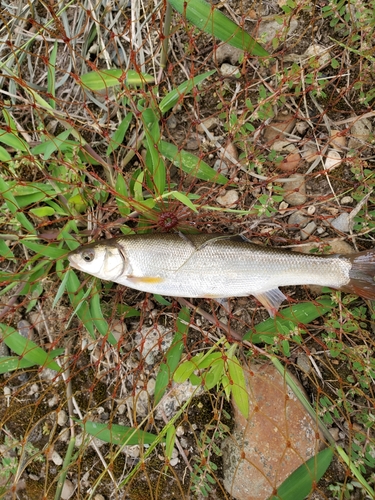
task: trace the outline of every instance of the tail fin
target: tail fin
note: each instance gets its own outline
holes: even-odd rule
[[[343,290],[349,292],[354,293],[359,296],[369,299],[375,300],[375,248],[367,251],[345,256],[351,261],[352,267],[349,273],[350,280]]]

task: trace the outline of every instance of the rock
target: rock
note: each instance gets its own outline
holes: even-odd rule
[[[223,63],[220,68],[220,69],[222,76],[227,77],[241,77],[240,72],[238,67],[225,63]]]
[[[54,464],[58,466],[61,465],[62,465],[63,461],[62,457],[55,451],[53,451],[50,457],[50,458]]]
[[[61,495],[62,500],[69,500],[72,496],[74,492],[75,488],[72,482],[68,479],[66,479],[63,486],[62,490]]]
[[[169,116],[167,120],[167,125],[169,129],[175,129],[177,126],[177,118],[173,114]]]
[[[339,152],[335,150],[329,150],[327,153],[324,164],[326,170],[328,171],[333,169],[337,167],[341,164],[342,160]]]
[[[307,197],[306,194],[306,188],[305,179],[304,175],[295,173],[290,176],[289,178],[294,180],[285,183],[284,188],[284,201],[292,206],[296,206],[301,205],[306,202]]]
[[[298,21],[293,18],[287,22],[287,30],[285,27],[284,23],[280,23],[274,20],[263,19],[260,23],[258,33],[258,38],[261,37],[262,43],[267,43],[273,40],[274,38],[285,39],[292,33],[296,30],[298,26]]]
[[[338,241],[334,240],[329,242],[331,249],[329,253],[332,254],[348,254],[355,253],[354,248],[350,246],[347,242],[343,241]],[[292,250],[302,253],[310,254],[311,250],[319,248],[319,244],[314,242],[313,242],[299,246],[298,245],[292,248]]]
[[[236,147],[233,143],[233,142],[230,141],[225,145],[224,149],[225,153],[226,153],[235,160],[237,161],[238,159],[238,152]],[[230,159],[223,153],[221,151],[219,157],[223,160],[230,163]]]
[[[341,205],[348,205],[353,203],[353,198],[349,196],[344,196],[341,200]]]
[[[202,125],[204,125],[205,128],[209,130],[211,130],[216,127],[219,123],[218,119],[215,117],[208,117],[208,118],[201,120],[201,122],[197,127],[198,132],[202,133],[206,132],[205,131]]]
[[[366,144],[366,142],[369,138],[372,133],[372,125],[370,121],[366,118],[357,118],[359,119],[352,124],[350,131],[351,136],[349,140],[348,145],[349,149],[354,149],[363,148]]]
[[[189,137],[184,145],[184,148],[187,150],[195,150],[199,149],[200,143],[200,138]]]
[[[227,163],[223,160],[221,159],[217,159],[214,164],[213,166],[214,170],[222,174],[223,175],[227,175],[229,171]]]
[[[275,151],[280,152],[284,152],[288,151],[292,153],[297,151],[297,149],[295,145],[290,142],[286,140],[276,140],[272,145],[272,149]]]
[[[153,365],[155,361],[155,356],[160,355],[168,349],[172,341],[172,333],[163,326],[158,324],[156,329],[153,325],[152,327],[143,326],[140,332],[138,331],[135,337],[135,341],[142,356],[147,364]]]
[[[222,444],[223,458],[224,484],[227,491],[237,500],[263,500],[269,497],[278,486],[297,468],[316,453],[319,448],[318,431],[316,423],[312,420],[292,392],[286,385],[284,379],[272,365],[251,365],[251,371],[245,371],[250,398],[249,407],[249,417],[246,421],[234,403],[234,414],[235,426],[231,437],[225,439]]]
[[[317,227],[316,223],[314,221],[310,221],[303,229],[300,230],[301,240],[304,240],[308,239],[309,236],[311,236]]]
[[[299,134],[302,135],[308,130],[309,126],[309,125],[307,122],[303,121],[296,123],[296,129]]]
[[[310,58],[315,57],[317,60],[319,65],[321,66],[326,64],[330,62],[331,60],[331,56],[326,48],[320,45],[316,44],[311,44],[305,52],[303,56],[304,59],[305,57]]]
[[[285,201],[282,201],[279,205],[278,210],[280,214],[284,215],[286,211],[289,206]]]
[[[288,225],[293,226],[295,226],[302,227],[308,223],[309,219],[309,217],[307,217],[303,211],[299,210],[297,210],[297,211],[291,214],[288,220]]]
[[[63,426],[65,425],[68,420],[68,416],[65,410],[60,410],[57,415],[57,421],[58,425]]]
[[[310,215],[310,216],[314,214],[316,210],[316,207],[312,205],[308,207],[307,210],[307,214]]]
[[[330,132],[330,139],[329,144],[335,149],[339,151],[343,151],[345,149],[346,145],[346,136],[342,135],[341,131],[332,129]]]
[[[264,141],[269,145],[273,145],[277,141],[285,141],[285,133],[290,133],[293,129],[295,125],[296,120],[293,114],[289,113],[284,114],[280,112],[272,121],[269,125],[265,127],[264,134]]]
[[[285,172],[295,172],[298,168],[300,165],[301,158],[300,153],[296,152],[288,155],[277,167],[279,169]]]
[[[307,355],[303,353],[302,353],[298,355],[297,360],[297,365],[306,373],[304,374],[309,374],[312,370],[311,364],[309,359]]]
[[[302,152],[302,156],[306,162],[311,163],[312,163],[320,156],[318,152],[316,147],[312,144],[306,144]]]
[[[239,197],[238,192],[235,190],[228,190],[223,196],[219,196],[215,199],[219,204],[226,207],[230,207],[235,205],[238,201]]]
[[[244,51],[238,48],[232,46],[226,43],[221,43],[217,48],[214,54],[214,60],[219,66],[223,63],[230,63],[231,65],[235,65],[239,64],[242,60],[244,55]]]
[[[331,222],[332,227],[341,232],[348,233],[352,227],[352,219],[351,219],[349,214],[345,212],[343,213],[342,213],[335,219]]]

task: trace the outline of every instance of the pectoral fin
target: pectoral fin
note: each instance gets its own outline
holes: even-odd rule
[[[259,302],[266,308],[270,316],[273,318],[277,312],[281,303],[287,298],[278,288],[276,288],[254,295]]]
[[[135,283],[136,284],[143,284],[141,283],[148,284],[154,284],[161,283],[165,280],[163,278],[155,276],[140,276],[142,277],[136,276],[127,276],[127,279]]]

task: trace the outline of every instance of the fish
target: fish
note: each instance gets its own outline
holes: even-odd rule
[[[336,254],[328,255],[305,254],[275,247],[257,245],[240,236],[213,234],[152,233],[148,234],[134,234],[103,240],[79,247],[67,255],[71,266],[90,275],[141,291],[170,297],[207,298],[222,300],[232,297],[242,297],[252,295],[266,308],[270,316],[274,317],[283,301],[287,298],[278,286],[311,285],[318,285],[349,292],[368,299],[375,299],[375,249],[347,255]]]

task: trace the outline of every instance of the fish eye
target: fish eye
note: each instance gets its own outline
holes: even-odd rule
[[[95,251],[92,249],[88,249],[82,252],[82,257],[84,261],[88,263],[93,261],[95,257]]]

